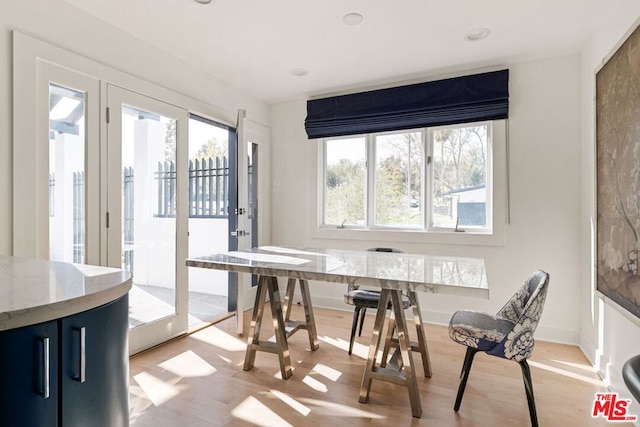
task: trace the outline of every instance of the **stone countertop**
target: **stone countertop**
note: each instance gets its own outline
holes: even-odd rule
[[[489,298],[489,293],[484,260],[476,258],[441,256],[418,254],[307,248],[294,248],[271,246],[264,246],[243,251],[235,251],[185,260],[187,266],[280,277],[287,277],[336,283],[346,283],[384,288],[410,290],[419,292],[444,293]]]
[[[131,288],[132,282],[130,273],[121,269],[0,255],[0,331],[31,325],[72,315],[95,308],[115,300],[127,294]]]

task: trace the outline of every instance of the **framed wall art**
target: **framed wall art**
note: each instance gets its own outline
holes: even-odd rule
[[[640,319],[640,150],[640,27],[637,27],[596,74],[596,146],[597,254],[597,290]]]

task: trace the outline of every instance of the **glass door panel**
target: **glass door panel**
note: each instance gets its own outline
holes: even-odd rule
[[[108,100],[110,120],[108,130],[108,213],[110,218],[108,232],[108,264],[132,272],[133,284],[129,297],[130,352],[135,353],[187,331],[187,274],[184,262],[187,256],[187,206],[186,125],[188,120],[186,111],[130,91],[108,85]]]
[[[251,141],[247,141],[247,163],[248,169],[247,192],[248,199],[247,204],[247,214],[245,243],[250,247],[258,247],[258,216],[259,164],[259,157],[258,155],[259,145]],[[251,287],[257,286],[258,282],[258,275],[251,275]]]
[[[84,249],[85,245],[85,202],[84,198],[85,168],[85,93],[50,82],[49,87],[49,247],[49,260],[79,263],[85,263]]]
[[[229,251],[227,234],[229,219],[229,183],[230,173],[229,154],[230,128],[202,117],[191,115],[189,122],[189,252],[189,258]],[[222,316],[228,315],[229,285],[229,273],[217,270],[197,269],[189,269],[189,330],[195,330],[211,323]]]
[[[259,185],[259,157],[258,153],[259,149],[259,144],[247,140],[248,168],[248,214],[247,231],[249,235],[251,243],[251,247],[258,247],[258,211],[259,207],[258,203]]]
[[[100,147],[99,80],[47,62],[37,60],[37,80],[32,104],[28,101],[22,108],[35,107],[35,116],[28,132],[22,125],[15,128],[20,137],[14,140],[13,153],[15,166],[13,189],[14,198],[13,237],[13,255],[69,262],[95,264],[100,264]]]
[[[122,125],[121,179],[122,197],[121,223],[122,229],[122,268],[131,272],[134,278],[134,284],[130,294],[130,327],[136,327],[176,314],[176,268],[175,257],[176,235],[176,119],[123,103],[121,111]]]

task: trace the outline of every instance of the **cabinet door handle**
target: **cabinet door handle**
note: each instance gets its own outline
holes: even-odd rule
[[[86,350],[85,346],[86,338],[86,330],[84,326],[79,328],[74,328],[74,331],[79,332],[79,368],[78,375],[74,376],[73,379],[81,383],[85,383],[86,359]]]
[[[42,384],[42,394],[45,400],[50,397],[50,338],[46,337],[42,339],[43,348],[42,361],[42,377],[43,375]]]

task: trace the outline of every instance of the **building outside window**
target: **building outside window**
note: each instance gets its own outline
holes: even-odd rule
[[[329,137],[322,140],[322,194],[321,227],[434,232],[460,231],[482,233],[492,233],[492,132],[493,122],[472,123],[341,137]]]

